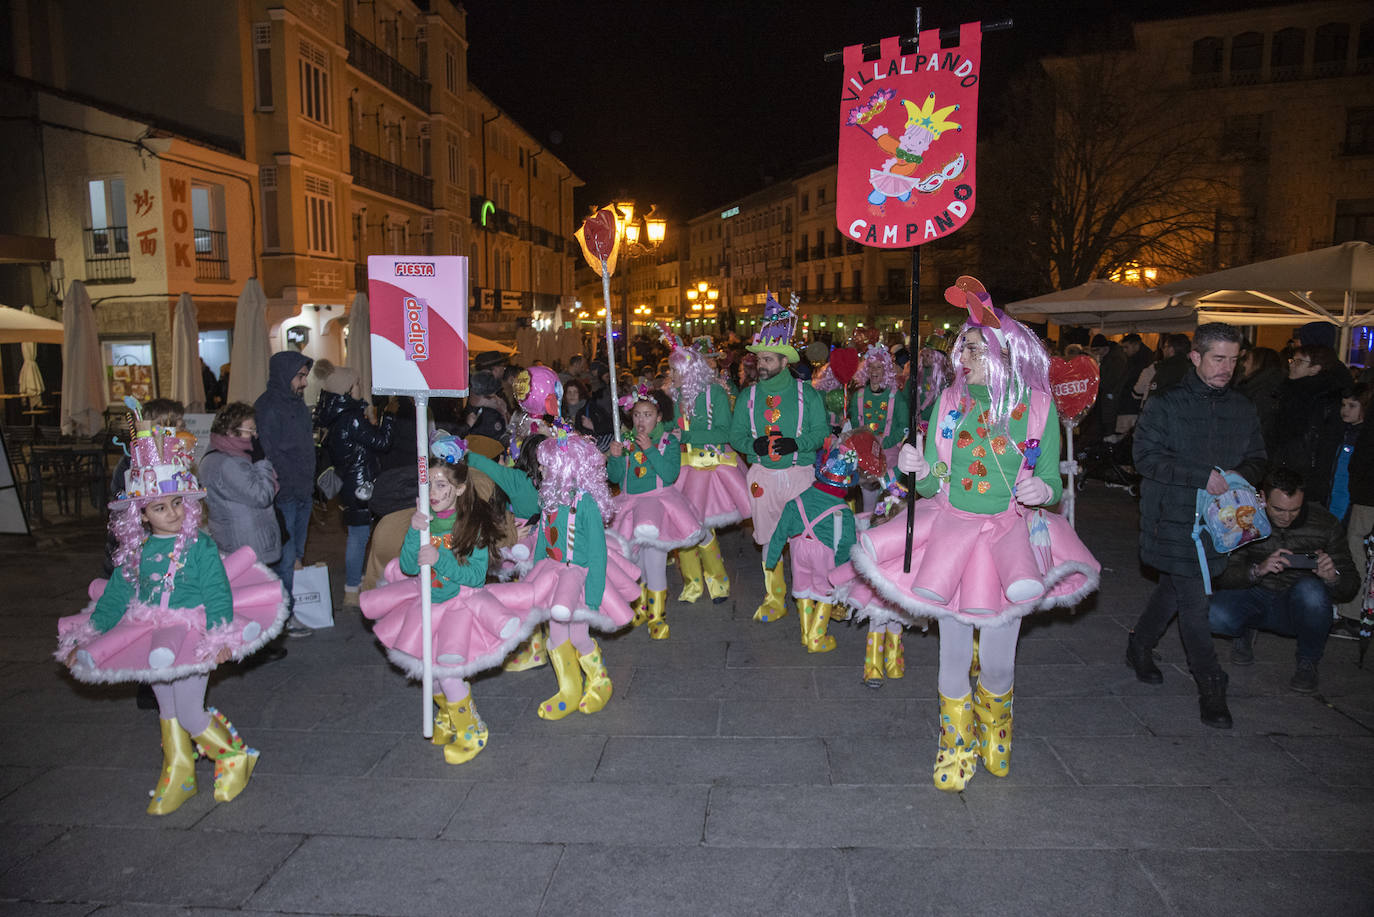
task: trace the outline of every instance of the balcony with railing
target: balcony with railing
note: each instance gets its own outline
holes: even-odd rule
[[[806,263],[809,259],[809,253],[807,248],[803,247],[804,248],[797,249],[795,255],[795,259],[797,263]]]
[[[128,228],[123,226],[83,230],[87,281],[93,283],[131,281],[132,277],[128,243]]]
[[[225,232],[195,228],[193,232],[197,280],[229,280],[229,264],[227,248],[227,237]]]
[[[385,160],[356,146],[350,146],[350,167],[355,184],[367,189],[406,201],[433,210],[433,183],[431,179]]]
[[[841,253],[841,243],[837,242],[828,243],[827,250],[827,257],[838,257]]]
[[[824,257],[824,245],[814,245],[810,251],[810,258],[813,260],[818,260]]]
[[[346,45],[350,64],[385,87],[424,111],[429,113],[430,93],[430,84],[355,30],[348,28],[346,32]]]

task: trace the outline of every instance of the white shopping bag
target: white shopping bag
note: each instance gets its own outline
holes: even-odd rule
[[[299,622],[311,628],[317,629],[333,627],[333,610],[328,567],[323,562],[310,566],[303,567],[294,572],[293,587],[294,615]]]

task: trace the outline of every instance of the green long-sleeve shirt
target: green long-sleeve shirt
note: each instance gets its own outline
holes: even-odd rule
[[[729,395],[722,385],[712,385],[707,391],[698,395],[690,411],[686,411],[681,440],[683,444],[695,446],[729,444],[732,415]],[[710,419],[708,424],[707,415],[708,398],[710,406]]]
[[[839,525],[839,540],[834,551],[834,562],[837,567],[849,561],[851,550],[856,541],[856,528],[855,517],[843,499],[813,487],[808,489],[796,500],[791,501],[783,508],[778,525],[770,539],[765,562],[765,569],[772,569],[779,562],[784,547],[790,538],[801,535],[805,529],[805,524],[797,505],[798,499],[805,509],[807,519],[814,520],[833,506],[842,506],[841,510],[816,524],[813,530],[817,538],[825,545],[835,544],[836,526]]]
[[[769,379],[759,381],[752,386],[755,392],[753,418],[749,410],[750,388],[744,389],[737,398],[731,424],[730,443],[736,451],[747,456],[751,463],[757,463],[768,469],[784,469],[795,465],[808,466],[814,463],[816,453],[830,433],[826,412],[819,392],[810,385],[794,378],[789,372],[782,371]],[[798,451],[775,460],[765,455],[756,455],[754,448],[754,438],[766,435],[770,429],[776,429],[780,436],[793,438],[797,441]],[[802,416],[798,416],[798,386],[802,391]],[[769,410],[780,412],[772,422],[766,415]],[[769,407],[769,398],[775,399],[776,407]]]
[[[968,389],[975,402],[974,408],[960,412],[957,420],[936,413],[932,415],[926,438],[924,455],[932,470],[931,474],[915,483],[916,490],[923,497],[931,497],[938,491],[941,481],[938,452],[939,439],[947,434],[952,441],[951,458],[948,470],[950,502],[955,508],[979,514],[995,514],[1006,510],[1011,504],[1017,474],[1024,460],[1017,446],[1026,440],[1029,421],[1029,404],[1023,403],[1011,412],[1006,431],[984,425],[990,402],[986,385],[969,385]],[[1050,486],[1052,496],[1047,505],[1058,502],[1063,490],[1059,474],[1060,432],[1056,409],[1051,402],[1041,438],[1039,455],[1033,474]]]
[[[176,574],[169,603],[171,608],[192,608],[204,604],[207,629],[233,619],[233,602],[228,579],[215,542],[202,532],[185,548],[184,565]],[[90,618],[92,626],[100,632],[109,631],[123,616],[132,600],[155,606],[161,602],[164,577],[168,569],[176,536],[151,536],[144,543],[134,584],[125,579],[123,564],[114,571]]]
[[[851,402],[849,419],[855,428],[870,430],[880,437],[882,448],[886,449],[901,443],[906,437],[910,420],[910,404],[905,391],[899,390],[895,392],[888,390],[877,392],[866,386],[854,395]],[[888,402],[895,398],[890,428],[887,419]]]
[[[580,496],[576,505],[577,515],[571,562],[588,569],[584,590],[584,601],[589,610],[599,610],[605,589],[607,554],[604,523],[595,499],[588,493]],[[547,513],[541,520],[533,558],[536,562],[551,557],[556,560],[567,559],[567,535],[569,508],[563,505],[550,517]]]
[[[507,496],[512,514],[521,520],[526,520],[540,514],[538,491],[526,475],[522,472],[494,461],[474,452],[469,452],[466,457],[469,466],[484,473],[496,483]]]
[[[451,532],[455,519],[451,516],[437,517],[431,521],[430,540],[438,549],[438,557],[431,569],[431,596],[433,601],[443,601],[458,595],[462,586],[479,587],[485,583],[489,564],[489,556],[487,548],[479,547],[468,556],[465,563],[460,563],[451,548]],[[420,568],[418,553],[420,546],[420,531],[409,527],[404,538],[398,560],[402,573],[413,576],[418,575]]]
[[[623,492],[629,494],[643,494],[673,484],[680,474],[681,460],[681,450],[678,438],[675,434],[663,435],[664,425],[658,425],[651,435],[652,447],[643,451],[636,446],[625,447],[621,457],[607,456],[607,473],[611,483],[621,486]]]

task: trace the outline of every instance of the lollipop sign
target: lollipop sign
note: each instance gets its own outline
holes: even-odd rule
[[[588,263],[602,279],[605,321],[606,347],[612,405],[616,403],[618,399],[611,303],[610,298],[610,278],[615,270],[619,250],[620,228],[614,209],[610,207],[603,207],[584,220],[582,225],[575,233]],[[612,410],[614,436],[617,441],[620,437],[620,423],[618,411]]]
[[[1061,419],[1067,424],[1077,424],[1094,404],[1098,393],[1100,377],[1098,365],[1091,357],[1080,355],[1068,361],[1057,357],[1052,359],[1049,371],[1052,395]]]

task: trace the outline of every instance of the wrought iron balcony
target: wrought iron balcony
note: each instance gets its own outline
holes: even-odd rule
[[[123,226],[83,230],[88,282],[104,282],[132,280],[128,241],[128,228]]]
[[[390,90],[426,112],[430,111],[430,83],[413,72],[382,49],[351,28],[346,28],[346,45],[350,64]]]
[[[201,229],[197,228],[193,230],[197,279],[229,279],[229,267],[226,236],[226,232]]]
[[[433,210],[433,180],[387,161],[356,146],[350,146],[350,167],[355,183],[362,187],[400,199]]]

